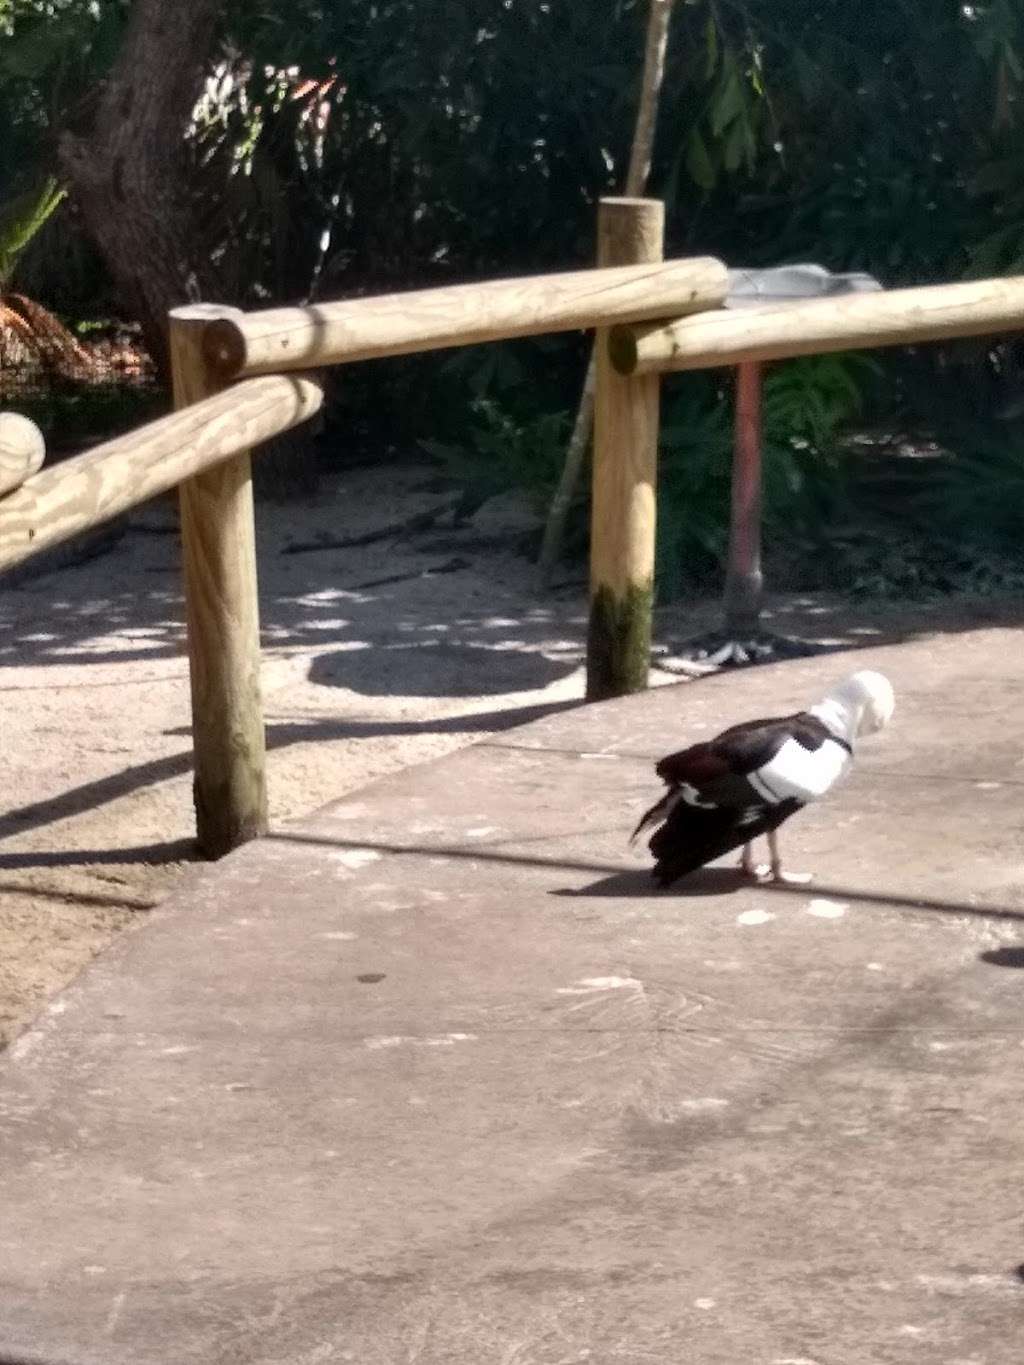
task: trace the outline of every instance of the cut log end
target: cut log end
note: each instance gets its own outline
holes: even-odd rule
[[[636,329],[629,326],[616,326],[611,328],[608,337],[608,354],[613,366],[618,373],[624,376],[630,376],[635,372],[638,356]]]
[[[228,318],[220,318],[207,324],[203,331],[202,352],[205,362],[222,381],[240,374],[246,359],[246,345],[244,333],[237,323]]]
[[[723,263],[707,256],[664,262],[661,257],[662,207],[657,201],[617,201],[603,205],[609,240],[616,243],[603,270],[520,277],[297,306],[202,318],[202,358],[208,372],[221,383],[244,376],[334,365],[553,332],[576,331],[651,318],[681,316],[700,308],[717,308],[726,296],[729,275]]]
[[[41,431],[30,419],[14,412],[0,413],[0,496],[19,488],[28,478],[42,467],[45,457],[45,443]]]

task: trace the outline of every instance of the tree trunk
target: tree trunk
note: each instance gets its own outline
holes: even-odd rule
[[[106,262],[126,306],[142,323],[146,342],[161,375],[168,379],[167,314],[171,308],[204,295],[200,250],[181,192],[184,136],[202,81],[223,0],[135,0],[122,45],[99,99],[91,130],[81,135],[65,132],[60,141],[60,159],[89,231]]]
[[[668,36],[674,0],[649,0],[648,22],[640,94],[623,197],[636,198],[643,196],[650,172],[661,92],[664,78]],[[538,562],[543,580],[548,583],[562,551],[566,521],[579,480],[593,427],[595,388],[595,359],[591,349],[580,400],[559,483],[550,507]]]

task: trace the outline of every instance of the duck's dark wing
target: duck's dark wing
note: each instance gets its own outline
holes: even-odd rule
[[[665,886],[760,836],[776,829],[801,808],[801,802],[791,799],[773,805],[762,801],[745,809],[727,806],[701,807],[681,801],[675,805],[662,825],[649,840],[649,848],[656,858],[653,874],[658,883]]]
[[[730,728],[710,741],[694,745],[661,759],[656,770],[670,788],[664,797],[644,815],[636,831],[662,823],[648,845],[658,861],[653,874],[664,885],[755,838],[777,828],[805,803],[783,786],[769,784],[770,766],[788,743],[790,753],[814,754],[835,739],[819,720],[806,712],[789,716],[754,720]],[[834,751],[825,761],[835,767]]]
[[[813,717],[800,713],[790,716],[758,719],[736,725],[722,732],[711,741],[697,744],[662,758],[656,766],[657,775],[670,785],[688,784],[699,788],[702,783],[729,773],[741,775],[753,771],[771,761],[788,738],[796,738],[807,747],[815,747],[828,737],[828,731]]]

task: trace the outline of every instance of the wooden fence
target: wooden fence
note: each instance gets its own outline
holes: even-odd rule
[[[197,831],[200,848],[210,858],[221,855],[268,828],[264,736],[259,684],[260,647],[250,451],[316,413],[324,399],[315,371],[348,362],[558,331],[596,329],[597,354],[588,654],[588,698],[595,699],[641,690],[647,683],[653,590],[660,373],[838,349],[1024,329],[1024,278],[857,295],[731,312],[724,309],[727,268],[712,257],[663,261],[663,206],[654,200],[606,199],[599,205],[597,269],[250,313],[202,304],[174,310],[169,325],[176,413],[46,470],[41,436],[32,423],[14,413],[0,414],[0,571],[174,487],[179,488],[192,699]]]

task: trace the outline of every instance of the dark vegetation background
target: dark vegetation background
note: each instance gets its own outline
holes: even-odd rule
[[[199,295],[253,307],[590,264],[597,197],[620,190],[636,108],[647,0],[160,0],[0,0],[0,397],[40,420],[57,454],[134,425],[163,408],[159,322],[165,306]],[[772,0],[675,0],[650,191],[668,204],[667,255],[710,252],[738,265],[813,259],[837,270],[866,269],[891,286],[1024,272],[1023,0],[960,5],[952,0]],[[770,368],[765,385],[767,569],[774,587],[833,587],[874,596],[1015,592],[1024,581],[1024,381],[1012,339],[793,361]],[[559,473],[586,357],[586,338],[574,335],[356,366],[341,375],[315,450],[299,449],[304,478],[284,458],[268,492],[310,494],[309,470],[420,456],[464,491],[467,505],[514,486],[544,507]],[[666,381],[660,502],[659,595],[718,587],[723,556],[731,442],[730,375],[717,372]],[[584,493],[572,520],[568,554],[585,549]],[[156,363],[156,377],[139,357],[143,339]],[[84,350],[50,326],[54,313]]]

